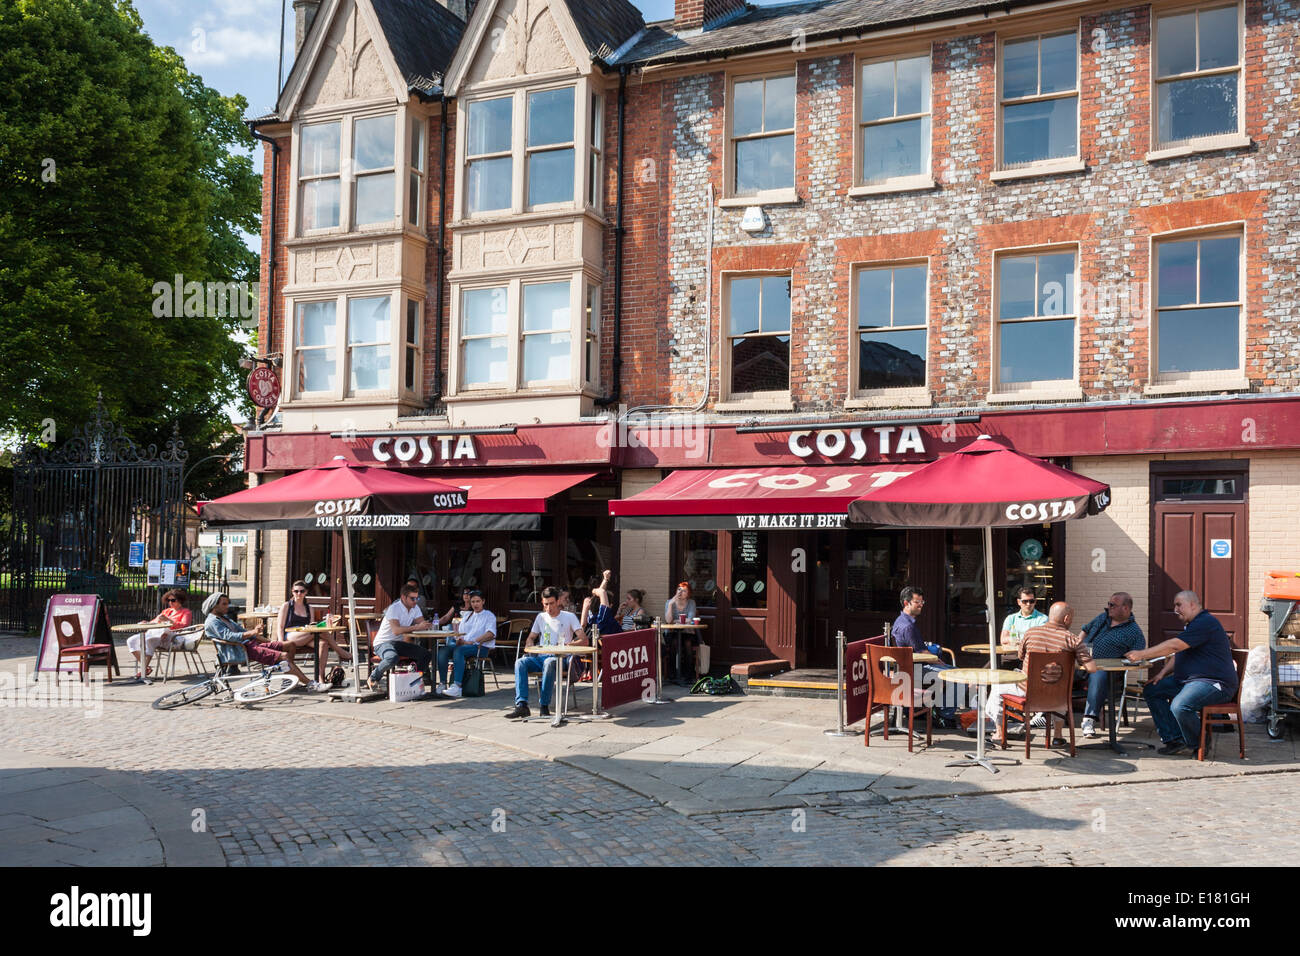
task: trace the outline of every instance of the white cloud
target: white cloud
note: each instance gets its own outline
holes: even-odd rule
[[[213,29],[197,26],[192,29],[189,39],[176,46],[191,68],[223,65],[233,62],[252,61],[261,64],[275,62],[279,43],[278,26],[276,31],[243,29],[234,27],[225,27]]]

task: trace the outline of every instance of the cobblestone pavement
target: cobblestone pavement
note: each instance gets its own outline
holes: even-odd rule
[[[67,710],[0,709],[0,737],[27,752],[133,773],[191,814],[198,809],[230,865],[375,864],[912,864],[1045,863],[1049,864],[1160,863],[1242,864],[1258,861],[1263,850],[1276,862],[1300,861],[1300,830],[1270,830],[1266,840],[1259,824],[1293,802],[1298,775],[1286,773],[886,802],[870,793],[856,806],[684,816],[579,769],[505,748],[421,731],[308,715],[290,703],[248,711],[202,704],[167,713],[155,712],[140,702],[108,702],[95,720]],[[4,788],[0,785],[0,849],[4,845]]]

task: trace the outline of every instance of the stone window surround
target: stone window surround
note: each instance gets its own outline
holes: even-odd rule
[[[1251,146],[1252,142],[1245,130],[1246,96],[1247,77],[1245,49],[1246,29],[1244,1],[1238,0],[1235,5],[1238,12],[1238,59],[1236,71],[1238,76],[1238,128],[1236,132],[1165,143],[1159,141],[1157,82],[1158,56],[1158,21],[1160,17],[1233,5],[1212,0],[1201,0],[1201,2],[1155,7],[1151,8],[1149,27],[1149,137],[1149,150],[1145,158],[1147,162],[1190,155],[1200,152]]]
[[[901,44],[887,53],[855,54],[853,65],[853,185],[847,194],[851,197],[929,189],[937,186],[933,174],[933,161],[935,129],[933,119],[933,42],[927,41],[922,44]],[[930,140],[928,145],[924,172],[913,176],[897,177],[867,183],[863,182],[862,132],[864,125],[861,120],[862,86],[862,67],[869,63],[891,61],[914,57],[923,54],[928,57],[930,66],[929,99],[924,115],[930,120]]]
[[[601,278],[589,267],[566,268],[560,267],[521,273],[517,270],[452,281],[450,299],[449,370],[446,399],[450,400],[499,395],[524,397],[536,394],[578,394],[590,391],[595,395],[597,384],[585,381],[584,359],[585,353],[587,289],[594,286],[598,291],[598,301],[603,301],[603,288]],[[550,283],[568,281],[570,285],[570,375],[568,380],[529,384],[522,381],[523,345],[523,286]],[[460,331],[464,292],[473,290],[502,287],[507,287],[507,328],[505,334],[508,352],[506,384],[462,385],[462,343]]]
[[[312,239],[395,231],[403,226],[415,230],[407,221],[409,179],[411,174],[409,133],[412,120],[419,119],[426,123],[426,145],[428,141],[427,117],[423,111],[386,99],[355,104],[351,103],[299,113],[293,120],[291,141],[289,207],[289,239]],[[394,176],[395,182],[393,221],[356,227],[352,225],[356,176],[352,170],[353,128],[357,120],[381,117],[387,115],[394,115]],[[303,127],[333,122],[340,123],[340,201],[339,226],[305,231],[301,228],[300,209],[300,146]],[[422,211],[426,204],[421,196]]]
[[[992,254],[990,278],[991,298],[990,308],[989,377],[990,388],[985,400],[991,403],[1033,401],[1082,401],[1083,392],[1079,382],[1080,336],[1080,316],[1078,312],[1079,277],[1081,270],[1081,245],[1076,240],[1018,247],[1007,247],[994,250]],[[1073,371],[1071,379],[1045,380],[1029,383],[1015,383],[1013,387],[1005,387],[1000,383],[998,373],[1000,360],[999,335],[1002,324],[999,305],[1000,287],[1000,261],[1005,258],[1048,254],[1070,250],[1074,254],[1075,298],[1072,316],[1074,322]]]
[[[994,61],[994,151],[993,172],[989,178],[994,181],[1082,171],[1085,167],[1082,155],[1083,49],[1080,37],[1082,20],[1077,16],[1062,22],[1059,28],[1053,28],[1050,24],[1038,25],[1028,32],[1020,31],[997,34]],[[1004,168],[1003,157],[1004,110],[1002,92],[1004,47],[1007,42],[1060,35],[1071,31],[1075,34],[1075,132],[1076,150],[1073,156],[1049,158],[1008,168]],[[1065,98],[1069,95],[1050,94],[1029,99],[1040,102],[1049,98]]]
[[[1250,384],[1245,372],[1245,358],[1248,306],[1246,265],[1247,259],[1247,226],[1243,219],[1153,234],[1148,237],[1148,253],[1150,292],[1148,298],[1149,321],[1148,380],[1143,390],[1146,395],[1164,395],[1194,392],[1248,391]],[[1238,334],[1238,366],[1234,369],[1162,374],[1158,372],[1158,248],[1161,243],[1192,239],[1228,237],[1239,237],[1241,242],[1238,266],[1240,306]]]
[[[731,366],[730,301],[732,280],[746,278],[787,277],[791,280],[790,347],[791,356],[795,355],[794,310],[794,272],[790,269],[739,269],[720,272],[719,277],[720,287],[720,340],[723,344],[719,357],[719,400],[714,407],[719,411],[787,411],[793,409],[790,386],[781,391],[736,393],[731,391]]]
[[[930,366],[928,355],[930,349],[931,257],[924,256],[885,260],[853,262],[849,269],[850,293],[848,335],[848,365],[849,385],[845,408],[873,408],[898,406],[923,407],[932,405],[930,386]],[[858,379],[860,370],[857,354],[860,331],[858,324],[858,275],[863,270],[882,269],[921,264],[926,266],[926,291],[925,296],[927,369],[925,386],[861,390]]]
[[[723,181],[719,207],[724,208],[737,208],[778,204],[793,204],[799,201],[796,189],[799,167],[798,137],[800,129],[799,77],[798,60],[786,67],[776,66],[765,69],[744,71],[726,70],[724,74],[725,91],[723,113],[723,137],[724,153],[722,171]],[[793,182],[787,187],[761,191],[752,195],[740,196],[735,193],[735,151],[732,125],[734,118],[734,90],[738,82],[785,77],[793,77],[795,87],[792,134],[796,144],[792,167]]]
[[[454,194],[457,198],[451,213],[451,227],[536,212],[553,213],[589,211],[598,216],[601,210],[588,202],[588,176],[591,145],[592,97],[605,91],[590,78],[564,71],[560,74],[547,74],[527,78],[526,83],[517,77],[478,85],[473,89],[464,89],[456,100]],[[532,208],[527,205],[526,165],[528,152],[526,144],[528,94],[566,88],[574,88],[575,119],[573,144],[575,176],[573,196],[571,202],[547,204]],[[509,209],[487,210],[472,214],[466,212],[466,152],[469,107],[473,102],[512,97],[511,159],[512,163],[511,205]]]
[[[407,299],[417,301],[421,320],[424,312],[424,289],[404,285],[395,289],[390,281],[350,284],[346,289],[332,288],[286,295],[284,301],[286,350],[285,397],[283,404],[288,407],[358,403],[415,402],[422,384],[422,370],[417,369],[415,390],[404,388],[405,339]],[[348,339],[348,303],[349,299],[378,298],[387,295],[390,299],[391,386],[387,389],[351,392]],[[335,301],[336,337],[334,347],[338,354],[336,361],[336,386],[332,392],[301,393],[297,386],[298,306],[325,301]]]

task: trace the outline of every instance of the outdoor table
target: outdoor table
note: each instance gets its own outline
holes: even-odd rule
[[[114,625],[110,628],[111,634],[115,636],[120,635],[124,638],[158,628],[171,629],[171,624],[152,622],[138,622],[134,623]],[[136,677],[125,682],[122,686],[129,686],[133,684],[147,684],[151,683],[144,673],[144,656],[143,641],[140,658],[137,662],[137,670]]]
[[[321,680],[323,676],[323,671],[319,649],[320,642],[319,637],[321,633],[341,633],[347,629],[341,625],[314,626],[310,625],[286,628],[285,633],[286,638],[289,634],[302,633],[308,633],[313,635],[313,650],[316,662],[316,680]]]
[[[699,624],[691,623],[661,623],[659,626],[659,638],[662,647],[663,630],[702,630],[707,626],[701,623]],[[676,658],[678,678],[680,681],[682,672],[681,643],[679,640],[676,650]]]
[[[980,653],[988,651],[989,647],[988,643],[980,643],[978,644],[969,644],[960,646],[960,651],[968,653]],[[1020,645],[1010,645],[998,644],[993,647],[996,654],[1002,654],[1019,653],[1020,649]]]
[[[1150,665],[1147,661],[1129,665],[1122,659],[1093,659],[1097,669],[1108,673],[1107,709],[1109,726],[1109,747],[1120,756],[1128,756],[1127,752],[1117,739],[1117,717],[1115,703],[1115,675],[1126,671],[1146,671]],[[1150,749],[1151,745],[1141,742],[1131,742],[1133,746],[1137,746]]]
[[[590,645],[564,644],[566,645],[531,645],[524,649],[526,653],[537,655],[552,655],[558,658],[567,657],[594,656],[596,648]],[[566,722],[565,708],[567,692],[569,667],[557,662],[560,672],[558,685],[556,689],[557,699],[551,726],[558,727]],[[593,666],[593,684],[598,679]],[[596,716],[595,701],[593,696],[593,717]],[[595,687],[592,695],[596,693]]]
[[[984,748],[985,738],[983,728],[988,685],[1021,683],[1027,679],[1026,674],[1018,670],[1004,670],[989,668],[953,668],[939,672],[940,679],[950,682],[979,685],[976,724],[977,752],[973,755],[968,753],[963,755],[966,759],[947,763],[947,767],[964,767],[978,765],[995,774],[999,772],[993,763],[993,759],[1008,759],[987,756]]]

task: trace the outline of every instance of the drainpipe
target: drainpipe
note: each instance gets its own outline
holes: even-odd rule
[[[618,404],[621,388],[621,369],[623,362],[621,354],[622,288],[624,256],[624,183],[625,179],[624,158],[626,89],[627,67],[623,65],[620,69],[617,114],[616,173],[616,220],[615,231],[614,296],[612,379],[611,388],[608,394],[596,400],[595,405],[602,407]]]
[[[440,138],[440,180],[437,243],[436,249],[437,257],[434,325],[435,329],[434,396],[434,403],[441,401],[443,393],[442,358],[445,260],[446,256],[445,239],[445,205],[447,153],[447,107],[445,94],[441,97]]]
[[[281,148],[277,142],[254,129],[249,128],[254,139],[269,144],[272,150],[271,194],[272,198],[269,226],[269,246],[267,310],[267,341],[262,350],[265,355],[272,351],[274,310],[276,301],[276,232],[278,199],[276,192],[279,182],[278,171]],[[249,609],[256,607],[260,604],[261,586],[261,562],[263,555],[262,531],[255,530],[252,577],[252,593],[250,599]],[[263,424],[272,417],[276,409],[261,409],[254,424]]]

